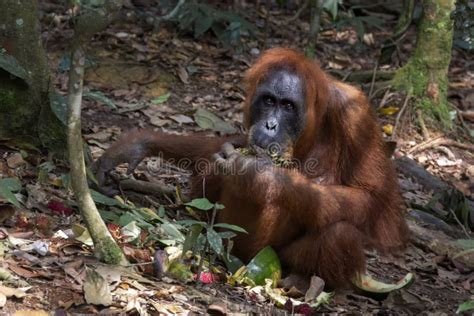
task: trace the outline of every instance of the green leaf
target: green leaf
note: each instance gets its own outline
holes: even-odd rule
[[[177,240],[182,241],[186,240],[185,239],[184,235],[178,230],[175,224],[171,223],[165,223],[161,225],[161,228],[169,235]]]
[[[404,288],[407,288],[412,285],[415,279],[413,273],[408,273],[401,279],[397,282],[393,284],[386,283],[375,280],[371,276],[364,274],[359,275],[359,277],[352,281],[353,284],[364,292],[368,296],[375,299],[383,299],[387,297],[390,292]]]
[[[218,232],[219,236],[223,239],[229,239],[233,238],[238,235],[237,234],[233,232],[229,231],[226,231],[222,232]]]
[[[90,189],[90,191],[92,198],[96,203],[109,206],[125,207],[126,206],[115,199],[108,197],[94,190]]]
[[[207,225],[207,223],[203,221],[191,220],[181,220],[176,222],[176,223],[184,226],[189,226],[198,225],[203,226],[203,227]]]
[[[207,239],[211,248],[216,254],[220,256],[224,254],[224,249],[222,239],[219,235],[214,229],[210,228],[209,228],[206,233]]]
[[[187,235],[183,244],[183,249],[182,253],[183,257],[185,255],[187,251],[191,250],[196,243],[198,238],[202,231],[204,227],[205,226],[199,225],[193,225],[190,229]]]
[[[16,187],[15,179],[9,178],[5,179],[0,179],[0,197],[2,197],[12,204],[18,208],[22,207],[21,206],[19,202],[15,196],[12,191],[15,191]],[[20,183],[20,187],[21,189],[21,185]]]
[[[169,98],[171,94],[169,92],[165,94],[160,96],[157,98],[152,100],[151,102],[156,105],[161,104],[167,101]]]
[[[66,101],[63,95],[62,95],[55,90],[53,90],[49,93],[50,107],[55,115],[61,122],[62,124],[66,126],[67,124],[67,109],[68,109]]]
[[[99,91],[87,91],[83,93],[83,97],[98,101],[106,105],[110,108],[116,110],[117,108],[113,100],[112,100]]]
[[[245,229],[239,226],[225,223],[216,223],[218,224],[214,224],[214,228],[215,227],[223,228],[231,230],[238,232],[244,233],[248,233]]]
[[[217,203],[215,203],[215,208],[218,210],[223,209],[226,207],[224,205]]]
[[[466,249],[470,249],[474,248],[474,240],[470,239],[459,239],[454,242],[463,248]]]
[[[164,206],[160,205],[159,209],[158,210],[158,215],[160,218],[164,218],[165,214],[165,210]]]
[[[127,225],[132,222],[137,220],[137,216],[134,214],[130,212],[126,212],[122,214],[118,220],[117,225],[121,226],[122,227]]]
[[[0,179],[0,185],[4,186],[9,190],[13,192],[18,192],[21,190],[22,186],[20,180],[17,178],[2,178],[4,179]]]
[[[341,0],[325,0],[323,4],[323,9],[330,13],[334,21],[335,18],[336,20],[338,9],[338,4],[340,4]]]
[[[31,79],[27,71],[21,66],[20,65],[14,57],[10,55],[5,53],[0,50],[0,68],[4,70],[14,76],[23,80],[28,85]]]
[[[190,202],[189,202],[184,205],[190,206],[197,209],[202,210],[209,210],[213,208],[214,206],[214,204],[210,202],[207,198],[201,198],[197,199],[194,199]]]
[[[463,302],[463,303],[459,305],[457,311],[456,309],[456,314],[457,314],[471,310],[473,310],[474,308],[474,300],[470,300],[470,301]]]
[[[99,212],[101,217],[104,221],[109,222],[116,224],[118,224],[120,216],[115,213],[116,212],[101,210],[99,208]]]
[[[196,19],[194,23],[194,35],[196,38],[200,36],[210,29],[215,20],[212,16],[208,15],[206,15],[199,19]]]
[[[228,123],[224,121],[216,115],[204,109],[198,109],[194,115],[194,119],[198,126],[204,129],[211,129],[215,131],[228,134],[232,134],[238,132],[235,128]]]
[[[238,258],[232,255],[229,255],[227,259],[227,256],[223,256],[223,258],[222,258],[229,272],[233,274],[240,268],[245,265],[243,263],[239,258]]]

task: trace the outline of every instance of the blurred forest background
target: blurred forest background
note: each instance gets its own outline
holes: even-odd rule
[[[425,312],[449,314],[473,309],[474,245],[472,234],[474,223],[474,0],[402,0],[398,1],[322,0],[203,1],[198,0],[3,0],[0,4],[0,307],[2,313],[75,313],[122,312],[138,314],[204,312],[223,314],[230,312],[327,312],[411,314]],[[390,284],[410,271],[417,275],[412,287],[393,292],[393,286],[381,297],[350,292],[338,293],[329,300],[315,284],[312,294],[288,291],[282,293],[230,275],[236,268],[228,253],[238,228],[213,223],[220,206],[205,200],[187,201],[189,173],[150,157],[141,163],[133,178],[123,176],[126,168],[119,168],[115,179],[122,185],[120,197],[110,198],[93,190],[95,180],[89,167],[123,130],[148,127],[179,134],[200,132],[210,135],[230,135],[243,131],[241,106],[245,95],[241,82],[244,73],[267,47],[292,47],[317,60],[328,74],[363,89],[380,121],[381,133],[394,151],[393,158],[399,172],[399,181],[408,210],[412,241],[404,259],[382,258],[376,253],[368,253],[369,273]],[[100,263],[133,263],[134,270],[104,266]]]

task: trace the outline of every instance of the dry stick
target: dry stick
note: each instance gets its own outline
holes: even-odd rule
[[[379,104],[378,109],[381,109],[387,102],[388,98],[392,95],[388,89],[387,89],[384,94]]]
[[[449,211],[452,215],[454,218],[456,222],[461,228],[467,238],[467,239],[471,239],[471,237],[467,231],[465,225],[463,225],[460,221],[458,217],[450,207],[449,206]]]
[[[161,17],[157,18],[157,22],[166,21],[171,19],[175,16],[176,16],[179,11],[180,7],[185,3],[185,0],[179,0],[179,1],[173,9],[172,11],[171,11],[167,14]]]
[[[404,103],[401,109],[396,118],[396,121],[393,129],[392,136],[392,140],[394,140],[396,135],[396,131],[399,124],[400,119],[407,106],[409,102],[408,102],[411,97],[411,95],[412,94],[408,93],[405,98]]]
[[[372,94],[375,82],[376,75],[378,66],[378,61],[377,61],[374,67],[371,82],[369,93],[369,101],[372,98]]]
[[[408,154],[410,154],[437,146],[452,146],[456,147],[470,151],[474,151],[474,145],[469,144],[465,144],[449,139],[447,139],[443,137],[439,137],[419,144],[415,146],[408,151]]]

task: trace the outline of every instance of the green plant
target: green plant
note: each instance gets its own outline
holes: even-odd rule
[[[217,212],[225,207],[221,204],[217,203],[212,203],[206,198],[195,199],[185,205],[200,211],[204,211],[208,217],[208,222],[193,220],[182,220],[177,223],[189,228],[189,230],[183,245],[183,256],[190,250],[195,254],[199,254],[201,258],[199,265],[199,272],[201,271],[204,258],[208,253],[211,265],[216,257],[220,257],[226,263],[229,270],[236,270],[237,259],[229,254],[232,248],[232,238],[236,236],[236,232],[241,233],[247,233],[246,230],[238,226],[224,223],[215,223]],[[226,240],[226,246],[224,242]]]
[[[219,10],[209,5],[195,2],[189,2],[180,7],[178,14],[170,21],[177,23],[179,28],[185,31],[189,31],[193,33],[194,37],[198,38],[208,31],[212,31],[226,49],[240,44],[241,36],[246,34],[253,35],[257,32],[254,25],[238,15],[229,11],[225,11]]]
[[[21,182],[16,178],[2,178],[4,179],[0,179],[0,198],[4,199],[8,202],[19,208],[21,207],[20,202],[19,202],[14,194],[15,192],[19,192],[21,189]]]

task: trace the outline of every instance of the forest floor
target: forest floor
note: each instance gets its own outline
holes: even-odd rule
[[[62,237],[68,230],[75,229],[81,221],[77,212],[70,212],[74,205],[70,192],[63,188],[67,169],[61,161],[36,153],[19,149],[17,145],[0,141],[0,174],[4,177],[17,177],[21,179],[23,190],[17,194],[25,207],[15,213],[0,202],[0,267],[9,272],[19,289],[28,288],[8,298],[0,314],[30,309],[54,312],[59,315],[79,313],[110,313],[129,312],[138,314],[204,312],[211,306],[213,312],[239,312],[272,313],[283,312],[266,299],[252,294],[243,287],[218,282],[209,284],[186,283],[170,278],[158,280],[148,275],[146,266],[137,274],[110,267],[101,267],[94,258],[90,247],[76,239]],[[179,134],[202,132],[213,135],[215,131],[202,129],[196,122],[195,110],[206,109],[237,129],[242,130],[242,103],[245,95],[241,82],[244,73],[265,47],[284,46],[304,50],[309,24],[301,19],[288,23],[293,13],[275,8],[271,12],[266,43],[263,35],[244,39],[241,51],[223,49],[217,40],[209,34],[197,39],[170,26],[154,31],[144,23],[121,21],[94,37],[87,52],[91,66],[86,69],[85,89],[92,97],[85,98],[83,105],[83,133],[94,159],[98,158],[121,132],[134,128],[148,127]],[[337,293],[331,304],[322,306],[317,312],[388,314],[430,314],[449,315],[454,313],[461,302],[471,299],[474,276],[471,266],[453,259],[449,251],[417,240],[415,236],[402,258],[383,257],[376,253],[367,253],[369,272],[378,278],[391,281],[401,278],[408,272],[415,272],[416,280],[409,289],[393,292],[385,300],[379,301],[349,291]],[[432,130],[423,137],[416,126],[397,114],[403,106],[404,96],[387,89],[379,91],[370,78],[364,82],[352,82],[368,93],[381,122],[381,132],[387,140],[397,142],[395,157],[410,157],[433,175],[461,192],[469,199],[474,199],[474,158],[472,147],[473,124],[465,119],[463,127],[449,133]],[[324,69],[336,76],[346,77],[363,70],[374,71],[382,42],[389,36],[396,17],[392,16],[382,30],[368,28],[361,43],[353,29],[323,29],[318,38],[316,55]],[[412,223],[429,230],[436,239],[446,239],[453,245],[458,239],[469,240],[473,237],[454,220],[444,200],[402,171],[399,180],[407,205],[419,208],[409,217]],[[72,35],[71,29],[59,18],[56,26],[49,18],[53,12],[60,17],[66,14],[56,6],[48,6],[43,12],[44,41],[50,61],[55,87],[64,94],[67,90],[68,44]],[[463,111],[474,110],[474,83],[473,62],[465,51],[454,49],[449,75],[450,85],[449,94],[451,103]],[[83,290],[86,266],[94,266],[115,281],[110,285],[114,299],[109,307],[87,304]],[[135,173],[137,179],[181,187],[185,193],[189,187],[189,175],[174,168],[158,169],[156,158],[144,160]],[[406,61],[415,42],[415,30],[410,30],[392,64],[381,66],[379,70],[393,70]],[[147,206],[164,205],[168,218],[179,218],[184,211],[167,198],[145,197],[142,193],[142,203]],[[125,244],[127,255],[136,262],[145,262],[152,257],[153,249]],[[266,14],[262,11],[248,10],[249,19],[263,29]],[[433,208],[448,217],[439,222],[428,215]],[[132,200],[137,201],[137,194],[129,196]],[[474,245],[466,240],[468,249]]]

